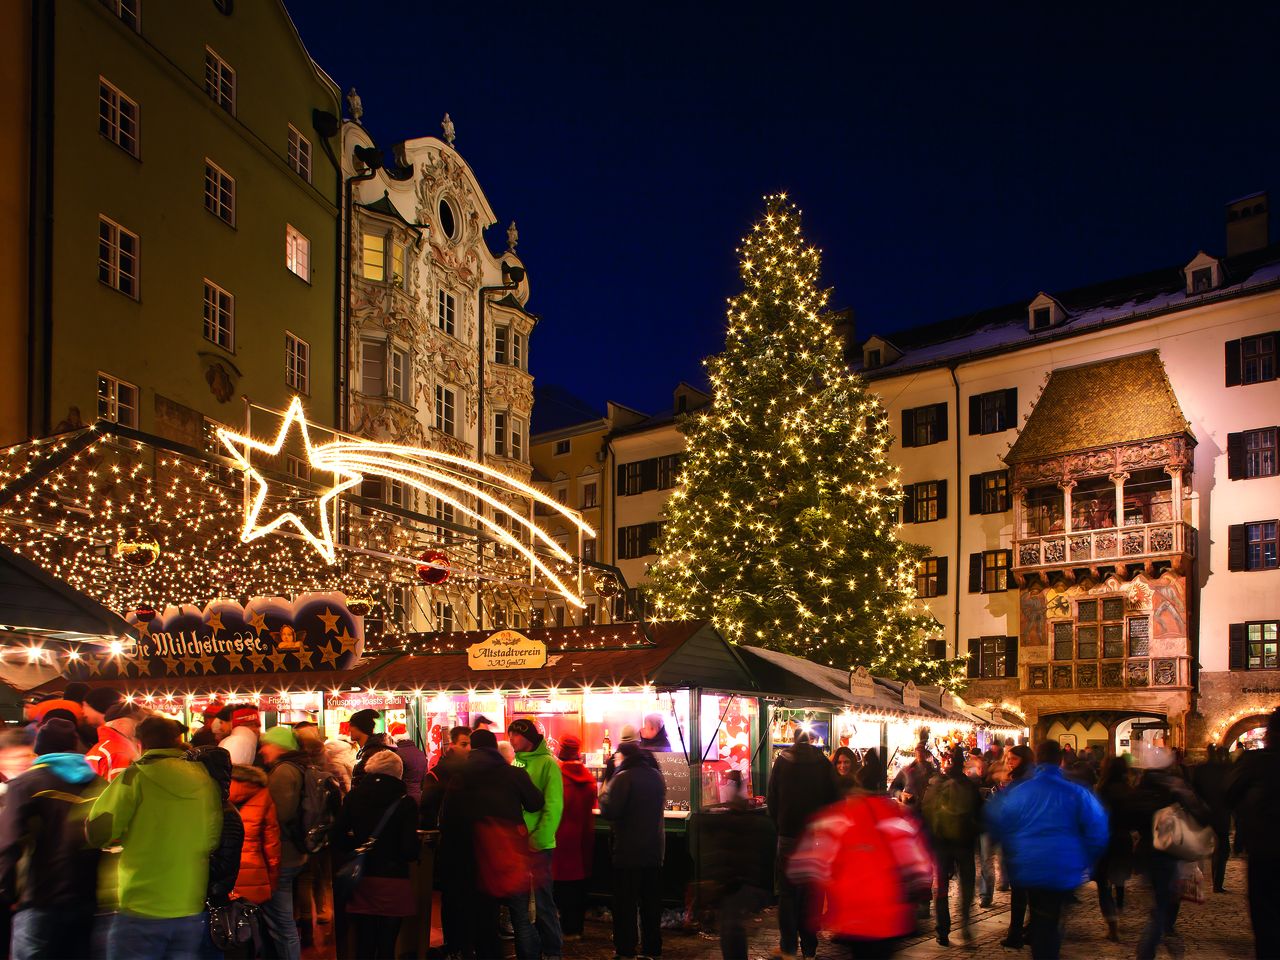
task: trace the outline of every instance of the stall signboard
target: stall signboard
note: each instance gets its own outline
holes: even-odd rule
[[[913,680],[908,680],[903,684],[902,691],[902,700],[904,707],[912,709],[920,709],[920,694]]]
[[[327,709],[337,711],[349,711],[354,712],[367,709],[380,711],[406,709],[408,702],[408,697],[389,694],[376,694],[369,692],[352,691],[330,695],[326,702]]]
[[[481,642],[470,645],[467,649],[468,669],[481,671],[498,670],[522,670],[539,669],[545,666],[547,661],[547,649],[545,643],[530,638],[514,630],[500,630]]]
[[[666,785],[666,806],[668,810],[689,810],[691,801],[690,768],[686,755],[682,752],[656,752],[652,754],[657,763]]]
[[[243,605],[230,599],[213,600],[202,609],[192,604],[170,605],[162,611],[130,611],[125,618],[137,631],[138,641],[120,653],[87,654],[69,666],[68,674],[78,677],[100,676],[106,678],[151,676],[272,674],[316,670],[348,669],[360,656],[363,648],[363,618],[350,612],[343,593],[304,593],[292,601],[281,597],[253,598]]]
[[[866,698],[875,698],[875,687],[874,680],[865,666],[859,666],[851,671],[849,686],[851,694]]]

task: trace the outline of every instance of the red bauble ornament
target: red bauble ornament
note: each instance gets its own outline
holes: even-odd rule
[[[428,550],[419,555],[418,559],[422,561],[422,565],[418,566],[416,571],[419,578],[423,583],[430,585],[438,585],[444,583],[450,575],[449,558],[445,553],[435,550]]]
[[[137,621],[145,623],[149,622],[155,618],[156,614],[155,609],[147,606],[141,606],[135,609],[133,613]]]

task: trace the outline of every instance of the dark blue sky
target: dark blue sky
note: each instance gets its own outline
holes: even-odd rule
[[[651,412],[666,406],[679,379],[702,382],[701,358],[722,346],[725,298],[737,292],[735,245],[761,209],[763,193],[786,189],[805,211],[805,231],[821,248],[833,306],[855,308],[860,337],[1189,259],[1200,247],[1222,248],[1224,202],[1257,189],[1277,188],[1280,7],[1127,4],[1078,8],[1032,4],[929,10],[942,5],[661,3],[647,4],[436,3],[413,0],[285,0],[311,53],[344,89],[359,88],[368,126],[381,143],[434,134],[446,109],[457,125],[457,147],[470,163],[500,220],[487,239],[501,250],[507,222],[517,219],[532,286],[530,308],[544,317],[531,344],[531,369],[540,382],[560,385],[599,405],[609,398]]]

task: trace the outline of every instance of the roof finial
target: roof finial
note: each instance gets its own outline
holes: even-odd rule
[[[352,120],[359,123],[363,115],[363,110],[362,101],[354,86],[347,92],[346,99],[349,114]]]
[[[448,145],[452,146],[455,139],[455,127],[448,112],[447,111],[442,120],[442,128],[444,140]]]
[[[513,220],[507,229],[507,248],[508,252],[515,253],[519,237],[516,222]]]

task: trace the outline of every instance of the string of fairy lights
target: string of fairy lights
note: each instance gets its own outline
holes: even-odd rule
[[[649,589],[660,618],[710,618],[729,639],[769,646],[844,668],[862,663],[874,672],[956,685],[954,666],[928,657],[925,638],[937,635],[937,623],[916,597],[915,578],[924,550],[897,539],[898,514],[903,495],[897,468],[888,461],[891,432],[882,407],[843,362],[842,345],[825,313],[829,294],[818,287],[821,255],[802,235],[799,210],[782,194],[766,197],[767,211],[738,248],[744,291],[728,301],[726,350],[706,363],[714,398],[710,407],[686,420],[687,451],[677,488],[670,499]]]

